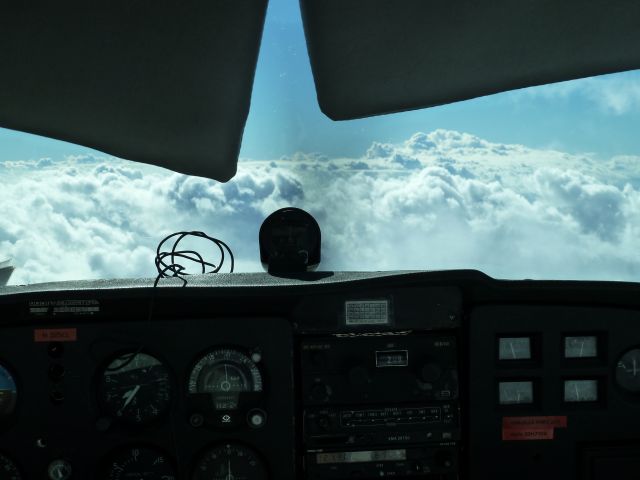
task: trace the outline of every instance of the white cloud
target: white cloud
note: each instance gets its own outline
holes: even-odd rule
[[[241,271],[260,270],[257,237],[261,221],[275,209],[290,205],[306,208],[316,216],[323,230],[323,269],[357,270],[478,268],[493,276],[512,278],[640,279],[640,157],[625,156],[603,161],[588,156],[493,143],[469,134],[440,130],[429,133],[417,133],[399,145],[376,143],[360,158],[330,158],[317,154],[299,154],[271,161],[241,161],[236,179],[226,184],[114,159],[72,156],[61,162],[43,161],[5,163],[0,170],[3,187],[0,191],[0,258],[12,257],[17,268],[13,284],[69,279],[153,276],[155,247],[164,236],[177,230],[202,230],[231,244]]]
[[[517,90],[511,93],[511,98],[521,98],[525,96],[540,97],[552,100],[565,99],[575,96],[580,96],[593,103],[605,112],[617,115],[640,111],[640,71],[631,71],[617,74],[592,77]]]

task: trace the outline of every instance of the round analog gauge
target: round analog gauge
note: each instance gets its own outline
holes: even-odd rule
[[[106,413],[116,419],[135,424],[145,424],[153,421],[165,414],[170,407],[171,397],[171,383],[169,371],[161,361],[154,357],[145,353],[131,352],[119,356],[111,361],[102,373],[99,382],[98,392],[101,405]]]
[[[636,348],[624,353],[617,362],[616,373],[616,383],[623,389],[629,392],[636,393],[640,393],[640,348]]]
[[[12,460],[5,456],[0,453],[0,480],[21,480],[22,478],[19,471],[17,466]]]
[[[211,352],[202,357],[194,366],[189,376],[188,389],[189,394],[209,394],[213,399],[215,408],[219,410],[232,410],[238,408],[238,398],[241,393],[256,392],[262,392],[263,388],[262,376],[256,364],[242,352],[232,349],[219,349]]]
[[[9,371],[4,366],[0,365],[0,419],[1,419],[10,415],[14,412],[17,400],[17,389],[15,381]]]
[[[266,480],[267,476],[266,467],[256,452],[244,446],[231,444],[227,444],[212,448],[204,453],[197,463],[191,480]]]
[[[102,478],[105,480],[177,480],[177,475],[172,463],[165,454],[155,448],[145,447],[129,447],[118,451],[110,457],[106,473]]]

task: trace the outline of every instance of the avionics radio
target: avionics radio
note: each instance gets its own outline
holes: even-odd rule
[[[313,408],[305,410],[305,439],[308,447],[328,447],[379,445],[433,442],[449,442],[459,440],[458,408],[456,403],[444,402],[440,404],[367,408]]]
[[[454,479],[458,469],[458,443],[460,439],[456,339],[450,335],[414,333],[403,337],[329,337],[303,341],[301,348],[302,393],[304,404],[303,436],[306,450],[305,467],[308,479],[371,478],[392,477],[405,478],[433,473]]]

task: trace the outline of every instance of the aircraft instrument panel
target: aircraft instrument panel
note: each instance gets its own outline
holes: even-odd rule
[[[585,282],[502,282],[472,271],[430,273],[344,274],[305,274],[289,279],[256,274],[198,277],[185,288],[168,281],[153,290],[152,281],[82,282],[0,289],[0,480],[40,479],[145,480],[432,479],[538,479],[543,476],[567,479],[632,479],[640,466],[640,292],[638,285]]]

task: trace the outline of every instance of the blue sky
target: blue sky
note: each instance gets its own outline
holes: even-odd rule
[[[119,159],[79,146],[0,128],[0,261],[10,257],[17,268],[13,283],[154,275],[153,256],[158,240],[179,229],[201,230],[229,242],[236,254],[240,271],[261,271],[257,249],[257,234],[261,221],[274,210],[291,204],[312,211],[323,229],[324,269],[357,270],[475,268],[501,278],[526,278],[639,280],[640,266],[640,72],[635,71],[515,91],[439,107],[348,122],[332,122],[319,111],[296,0],[271,0],[237,178],[224,184]]]
[[[319,152],[331,156],[355,156],[366,150],[373,140],[394,143],[401,142],[414,132],[429,131],[439,128],[468,132],[491,141],[522,144],[537,148],[556,148],[573,153],[593,152],[603,157],[640,152],[640,137],[637,133],[640,122],[640,72],[636,71],[556,85],[531,88],[428,109],[344,122],[332,122],[321,113],[318,106],[301,23],[298,2],[294,0],[271,0],[269,8],[255,81],[251,110],[245,131],[241,157],[255,159],[270,159],[298,152]],[[21,133],[0,129],[0,161],[39,158],[45,156],[54,158],[90,152],[87,148]],[[625,94],[625,89],[633,108],[617,110],[608,104],[604,92]]]
[[[429,109],[345,122],[332,122],[321,113],[317,103],[297,1],[271,0],[256,79],[251,113],[247,125],[242,155],[251,158],[271,158],[294,151],[317,151],[332,156],[357,155],[374,139],[395,143],[405,139],[408,132],[425,131],[441,128],[469,132],[492,141],[523,144],[535,147],[553,146],[572,152],[595,152],[606,156],[640,151],[640,136],[636,134],[640,121],[640,107],[620,115],[589,95],[592,81],[574,82],[574,95],[563,95],[563,86],[540,87],[547,93],[536,94],[537,88],[501,94]],[[640,79],[639,71],[614,75],[613,82],[629,81],[637,83]],[[635,92],[635,102],[640,103],[640,92]]]

